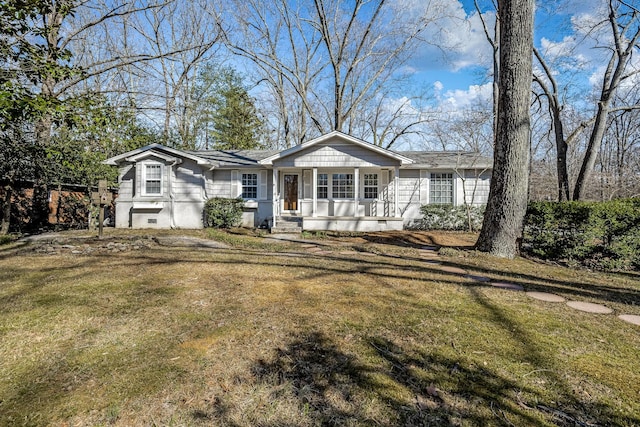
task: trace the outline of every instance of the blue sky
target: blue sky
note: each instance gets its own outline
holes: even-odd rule
[[[445,40],[458,48],[447,49],[445,53],[432,46],[426,46],[423,51],[418,52],[415,59],[409,65],[415,69],[414,80],[418,85],[434,87],[437,95],[462,101],[466,92],[471,99],[481,93],[489,94],[491,58],[491,48],[485,37],[473,0],[462,0],[461,2],[449,1],[447,7],[452,18],[444,21]],[[553,42],[560,42],[572,33],[572,14],[587,13],[598,0],[565,1],[552,0],[538,3],[535,20],[535,44],[539,47],[543,39]],[[487,22],[492,23],[495,18],[490,2],[479,1]]]

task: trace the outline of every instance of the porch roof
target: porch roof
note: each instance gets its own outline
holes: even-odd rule
[[[274,161],[298,154],[316,145],[325,143],[329,143],[333,140],[342,143],[347,143],[362,147],[378,154],[398,161],[400,165],[405,165],[413,163],[413,160],[399,153],[391,151],[338,131],[334,131],[304,143],[276,153],[270,156],[261,159],[258,163],[265,165],[272,165]]]

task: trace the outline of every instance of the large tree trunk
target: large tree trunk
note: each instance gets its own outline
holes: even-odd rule
[[[0,225],[0,235],[4,235],[8,234],[10,228],[11,210],[11,201],[13,193],[13,183],[10,182],[4,186],[4,196],[2,204],[3,208],[2,217]]]
[[[502,257],[512,258],[517,255],[522,234],[523,222],[528,200],[528,184],[530,149],[530,124],[529,111],[532,76],[533,14],[534,0],[504,0],[499,3],[499,14],[501,22],[498,121],[494,155],[494,166],[488,203],[482,230],[476,245],[478,249]]]

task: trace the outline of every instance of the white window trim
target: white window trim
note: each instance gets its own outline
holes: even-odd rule
[[[429,171],[429,177],[428,192],[429,190],[428,199],[428,204],[439,204],[432,202],[432,192],[434,191],[433,174],[439,174],[441,175],[446,174],[450,174],[452,182],[451,183],[451,197],[452,201],[450,205],[455,206],[457,205],[456,201],[457,193],[457,176],[455,172],[451,171]]]
[[[141,194],[148,197],[159,197],[163,196],[164,192],[164,164],[159,162],[153,161],[148,161],[140,164],[142,165]],[[147,166],[159,166],[160,170],[160,193],[147,193]]]
[[[329,189],[330,193],[329,195],[330,200],[341,201],[349,201],[353,200],[355,193],[355,189],[356,181],[355,176],[353,171],[347,171],[349,172],[341,171],[337,171],[335,172],[331,172],[329,179]],[[351,195],[346,196],[342,197],[336,197],[333,193],[334,185],[334,175],[351,175]]]
[[[379,199],[381,184],[380,186],[381,177],[379,172],[375,171],[363,171],[361,173],[362,177],[361,182],[362,180],[362,188],[361,190],[362,200],[369,201]],[[366,175],[376,175],[376,186],[370,185],[366,185]],[[376,187],[375,197],[366,197],[366,188],[373,188]]]
[[[248,201],[256,201],[259,199],[260,187],[260,171],[241,171],[238,176],[240,181],[239,186],[240,193],[240,197]],[[243,183],[243,175],[255,175],[256,182],[255,186],[245,186]],[[255,191],[256,197],[243,197],[244,193],[244,187],[251,187],[251,188],[255,187]]]

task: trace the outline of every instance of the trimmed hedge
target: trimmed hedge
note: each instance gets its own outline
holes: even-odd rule
[[[242,217],[244,202],[243,198],[219,198],[217,197],[209,199],[205,204],[204,211],[204,223],[205,227],[216,228],[229,228],[234,227],[240,224]]]
[[[471,231],[479,230],[482,225],[485,208],[485,205],[477,206],[464,206],[442,205],[430,204],[432,205],[422,205],[420,211],[423,216],[422,220],[415,223],[412,228],[424,230],[442,230],[469,231],[469,222],[471,222]]]
[[[541,258],[582,264],[588,267],[603,270],[624,270],[640,268],[640,198],[615,200],[606,202],[533,202],[529,204],[525,222],[523,250]]]

